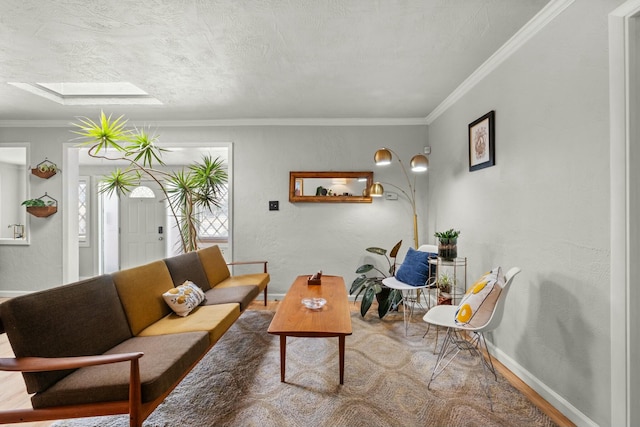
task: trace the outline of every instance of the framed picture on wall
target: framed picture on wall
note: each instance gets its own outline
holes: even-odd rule
[[[468,125],[469,161],[469,171],[473,171],[495,165],[495,111],[491,111]]]

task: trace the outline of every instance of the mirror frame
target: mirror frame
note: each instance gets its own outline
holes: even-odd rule
[[[346,171],[324,171],[320,172],[316,171],[290,171],[289,190],[289,201],[293,203],[299,202],[320,203],[372,203],[372,197],[368,194],[368,190],[373,183],[373,171],[367,171],[356,172]],[[312,178],[322,178],[326,179],[335,178],[361,178],[366,176],[366,182],[367,196],[295,196],[295,183],[297,179]]]
[[[4,143],[0,143],[0,148],[25,148],[25,190],[24,199],[16,201],[16,203],[21,204],[23,200],[30,199],[31,189],[30,177],[31,177],[30,155],[31,147],[29,142],[10,142]],[[6,238],[0,239],[0,246],[9,245],[30,245],[31,232],[30,223],[30,215],[26,214],[26,209],[24,209],[24,238],[20,239],[12,239]]]

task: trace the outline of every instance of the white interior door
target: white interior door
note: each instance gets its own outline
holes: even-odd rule
[[[144,183],[153,190],[157,197],[151,198],[138,198],[122,197],[120,201],[120,268],[125,269],[165,258],[166,207],[163,198],[159,196],[161,191],[148,183]]]

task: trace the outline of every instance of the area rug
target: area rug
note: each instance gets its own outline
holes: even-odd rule
[[[177,426],[254,426],[265,427],[350,426],[554,426],[553,422],[502,377],[488,381],[493,402],[493,412],[481,382],[487,383],[478,360],[462,353],[427,389],[427,384],[436,356],[433,352],[436,333],[431,332],[423,339],[425,324],[417,320],[410,324],[409,336],[405,337],[403,321],[390,315],[381,320],[369,315],[364,319],[357,313],[352,314],[353,335],[347,337],[344,386],[339,385],[337,338],[288,338],[287,349],[286,383],[280,383],[279,338],[266,332],[274,313],[267,311],[246,311],[195,368],[145,421],[144,427]],[[54,427],[77,427],[81,426],[128,427],[128,417],[124,415],[57,421]]]

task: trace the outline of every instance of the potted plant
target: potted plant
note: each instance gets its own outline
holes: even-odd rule
[[[354,303],[362,293],[362,298],[360,310],[361,316],[364,317],[371,306],[375,297],[378,302],[378,314],[381,319],[386,315],[392,305],[400,303],[401,295],[397,290],[392,290],[386,287],[382,284],[382,280],[387,277],[394,275],[396,266],[395,259],[401,245],[402,241],[399,241],[392,249],[387,257],[387,250],[379,247],[372,247],[366,248],[366,251],[385,257],[389,266],[388,275],[370,263],[362,265],[355,272],[360,275],[353,282],[349,291],[350,295],[355,294]],[[381,276],[370,277],[366,274],[372,271],[376,271]]]
[[[452,228],[442,232],[437,232],[433,235],[438,239],[438,256],[446,260],[454,260],[457,256],[457,239],[460,234],[460,230],[455,230]]]
[[[41,178],[48,179],[54,175],[60,170],[55,163],[52,162],[45,158],[45,160],[40,163],[34,168],[32,170],[32,174],[37,176]]]
[[[165,172],[154,167],[163,164],[162,152],[167,150],[158,147],[157,142],[158,136],[141,129],[128,129],[122,115],[114,120],[101,111],[100,119],[96,122],[88,118],[80,118],[78,123],[71,124],[79,129],[73,132],[80,135],[81,145],[89,146],[88,154],[92,157],[115,161],[125,161],[129,165],[122,170],[117,169],[103,180],[100,192],[111,194],[127,194],[144,179],[152,180],[157,183],[168,202],[169,209],[176,222],[181,239],[181,246],[184,253],[198,249],[198,215],[203,210],[210,210],[221,206],[221,195],[228,180],[227,167],[219,158],[213,159],[209,156],[203,156],[202,161],[191,164],[187,169],[175,172]]]
[[[47,217],[57,212],[57,203],[54,199],[46,201],[41,198],[35,199],[29,199],[22,202],[22,205],[26,206],[27,212],[37,217]]]
[[[437,281],[438,295],[438,304],[443,305],[452,305],[452,298],[450,293],[455,283],[454,279],[450,275],[446,273],[442,273],[439,277]]]

